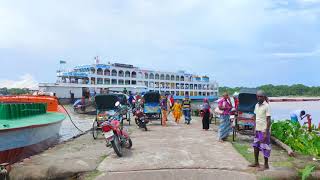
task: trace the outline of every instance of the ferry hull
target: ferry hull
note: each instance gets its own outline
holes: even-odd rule
[[[13,129],[3,130],[0,131],[0,163],[14,163],[19,161],[25,158],[38,153],[57,143],[58,141],[59,133],[62,120],[53,123],[38,125],[31,126]]]

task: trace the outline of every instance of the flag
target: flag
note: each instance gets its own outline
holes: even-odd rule
[[[60,60],[60,64],[66,64],[66,61]]]

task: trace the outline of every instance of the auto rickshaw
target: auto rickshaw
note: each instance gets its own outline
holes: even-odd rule
[[[144,109],[143,109],[145,116],[146,119],[158,119],[161,121],[161,126],[162,124],[161,118],[162,120],[162,117],[160,103],[160,93],[158,92],[148,92],[143,96],[144,102]]]
[[[115,114],[119,107],[115,106],[116,102],[120,101],[118,95],[114,94],[101,94],[95,96],[96,110],[96,117],[93,123],[92,133],[94,139],[97,139],[99,132],[101,132],[101,125],[104,121],[108,120],[108,115],[112,115],[111,116]],[[123,125],[123,122],[122,117],[119,117],[121,125]]]
[[[252,88],[245,88],[240,90],[238,98],[239,98],[239,102],[238,107],[236,110],[234,118],[231,118],[232,122],[233,132],[233,141],[235,140],[236,134],[236,133],[241,131],[246,132],[252,133],[253,134],[255,124],[254,113],[255,106],[258,102],[256,94],[257,90],[258,89]]]

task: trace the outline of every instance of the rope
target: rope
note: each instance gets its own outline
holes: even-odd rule
[[[66,109],[60,102],[58,98],[57,97],[58,101],[58,104],[61,105],[61,106],[65,111],[67,114],[74,127],[82,133],[84,133],[86,132],[82,130],[77,126],[76,125],[73,121],[70,115]]]

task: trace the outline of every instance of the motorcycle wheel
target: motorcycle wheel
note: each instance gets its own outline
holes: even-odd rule
[[[114,135],[114,140],[111,141],[111,144],[114,150],[118,156],[118,157],[122,157],[123,155],[120,141],[118,136],[116,135]]]
[[[130,139],[129,137],[126,144],[126,148],[129,149],[131,148],[133,144],[132,143],[131,137]]]
[[[93,138],[96,139],[97,139],[98,135],[98,122],[95,120],[93,123],[92,132]]]
[[[135,120],[136,125],[140,127],[139,121],[136,119]]]

